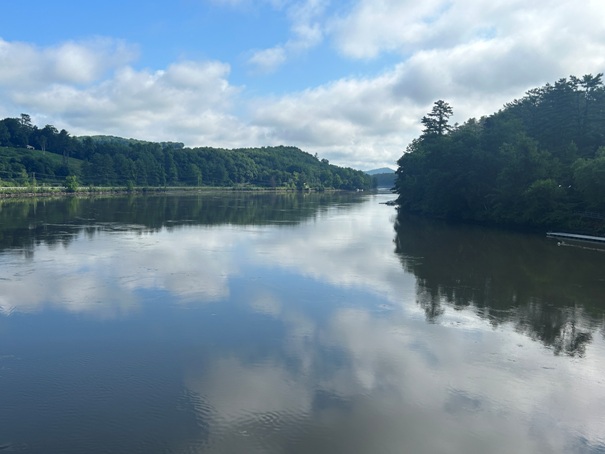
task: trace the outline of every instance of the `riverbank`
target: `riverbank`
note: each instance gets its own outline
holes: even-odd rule
[[[236,186],[220,187],[212,186],[190,187],[89,187],[82,187],[69,191],[64,187],[48,187],[40,186],[38,187],[0,187],[0,199],[42,197],[73,196],[114,195],[122,195],[131,194],[136,195],[170,193],[193,193],[198,192],[202,193],[215,192],[272,192],[277,193],[300,192],[337,192],[341,190],[327,189],[320,191],[313,189],[300,190],[291,188],[281,187],[272,188],[248,186]]]

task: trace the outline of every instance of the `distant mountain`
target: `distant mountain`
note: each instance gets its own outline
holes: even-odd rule
[[[395,184],[396,174],[394,170],[389,168],[381,168],[368,171],[364,172],[372,177],[374,187],[381,188],[393,188]]]
[[[383,168],[376,169],[365,171],[366,174],[371,175],[390,173],[395,173],[395,170],[392,169],[387,167],[383,167]]]

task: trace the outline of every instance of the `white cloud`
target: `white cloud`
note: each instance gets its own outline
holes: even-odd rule
[[[372,58],[385,51],[403,51],[412,45],[416,45],[432,33],[432,25],[429,21],[447,2],[443,0],[410,1],[392,0],[360,0],[347,15],[333,20],[330,27],[337,45],[341,52],[348,56],[355,58]]]
[[[489,115],[527,90],[572,74],[580,75],[605,71],[605,28],[599,23],[605,15],[605,3],[595,0],[584,2],[581,7],[567,0],[527,2],[501,0],[487,3],[477,0],[411,2],[396,0],[359,0],[346,10],[336,10],[324,0],[286,1],[214,0],[218,4],[247,12],[260,8],[275,8],[288,20],[289,38],[259,51],[242,50],[257,73],[254,83],[259,83],[262,73],[274,71],[290,59],[322,44],[332,43],[350,68],[361,59],[359,74],[343,74],[324,83],[277,97],[262,95],[250,100],[251,93],[263,93],[256,87],[235,86],[230,82],[232,65],[221,61],[179,61],[158,68],[136,68],[136,46],[116,40],[98,38],[80,42],[70,41],[45,48],[26,43],[0,41],[0,115],[13,116],[27,111],[36,124],[52,123],[75,134],[109,134],[153,140],[174,140],[193,146],[231,147],[288,144],[325,157],[335,164],[366,168],[393,166],[407,145],[420,131],[419,120],[437,99],[444,99],[454,107],[454,121],[462,122],[473,116]],[[363,73],[367,61],[389,62],[380,73],[365,77]]]
[[[255,123],[266,128],[279,139],[327,157],[336,163],[364,167],[364,161],[379,165],[393,165],[407,145],[420,131],[419,120],[437,99],[444,99],[454,107],[453,121],[464,122],[467,118],[491,114],[513,99],[521,97],[526,90],[574,74],[579,75],[603,71],[605,64],[605,31],[596,21],[605,14],[605,4],[590,1],[583,9],[563,0],[549,3],[492,2],[488,5],[474,0],[411,2],[371,0],[359,2],[348,14],[334,21],[328,28],[341,53],[352,58],[369,58],[392,52],[400,54],[401,61],[378,76],[346,78],[267,102],[263,99],[256,110]]]
[[[259,72],[273,72],[286,61],[287,57],[285,49],[281,46],[277,46],[277,47],[255,51],[249,59],[248,63],[255,67]]]
[[[291,44],[291,46],[305,49],[317,45],[321,40],[323,36],[322,27],[322,19],[329,2],[328,0],[307,0],[300,2],[294,2],[288,11],[288,16],[292,24],[292,31],[295,37]]]
[[[374,58],[385,52],[397,52],[405,56],[429,49],[452,49],[464,44],[486,40],[500,41],[519,36],[528,46],[537,40],[550,48],[556,48],[556,44],[562,37],[580,37],[589,38],[588,42],[599,42],[598,38],[603,36],[603,29],[598,22],[605,13],[605,5],[597,0],[583,3],[581,8],[567,0],[542,0],[529,3],[518,0],[486,2],[479,0],[428,0],[424,2],[415,2],[395,0],[359,0],[347,14],[331,20],[330,31],[340,51],[351,58]]]
[[[0,38],[0,90],[5,85],[11,88],[36,89],[43,89],[54,84],[88,84],[103,76],[105,72],[118,68],[134,59],[137,54],[136,47],[117,40],[100,38],[79,42],[70,41],[54,46],[46,48],[39,48],[29,43],[15,42],[8,42]]]
[[[4,50],[0,57],[13,62],[10,67],[19,66],[19,70],[6,72],[0,82],[0,97],[17,110],[30,113],[35,123],[42,119],[41,123],[58,122],[74,135],[95,134],[106,134],[155,140],[182,141],[192,145],[234,146],[249,142],[256,132],[254,127],[246,128],[243,122],[230,113],[234,99],[241,90],[228,83],[230,65],[214,61],[199,62],[183,61],[171,64],[166,69],[150,70],[146,69],[138,70],[128,65],[118,65],[118,57],[96,52],[96,45],[76,44],[71,43],[40,52],[28,46],[1,42]],[[44,83],[34,75],[47,68],[54,68],[54,76]],[[115,71],[108,77],[104,74],[108,67]],[[26,55],[20,65],[16,55]],[[38,60],[42,55],[45,60],[42,64]]]
[[[323,15],[328,3],[328,0],[307,0],[300,2],[290,2],[280,3],[278,7],[286,9],[286,14],[291,24],[291,30],[292,37],[285,42],[270,48],[253,51],[251,56],[248,60],[248,64],[253,67],[255,71],[265,73],[273,72],[293,55],[297,55],[321,43],[323,39]]]
[[[346,152],[347,161],[360,165],[365,161],[379,162],[392,165],[403,146],[401,134],[405,132],[407,116],[417,117],[422,111],[402,98],[396,100],[393,91],[396,80],[396,73],[389,73],[373,79],[344,79],[331,84],[270,101],[260,100],[254,111],[253,123],[272,131],[277,141],[296,144],[302,148],[341,163],[346,162],[338,155],[341,151]]]

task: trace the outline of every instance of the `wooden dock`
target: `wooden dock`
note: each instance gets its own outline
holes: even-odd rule
[[[578,234],[567,233],[561,232],[547,232],[547,237],[563,241],[568,241],[588,243],[598,244],[605,245],[605,237],[594,236]]]

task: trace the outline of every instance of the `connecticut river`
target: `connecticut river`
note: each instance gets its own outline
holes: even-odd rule
[[[0,201],[0,451],[24,453],[399,453],[605,453],[605,252],[561,246],[546,237],[407,218],[396,221],[396,209],[382,203],[394,198],[389,194],[272,194],[200,193],[200,194]]]

